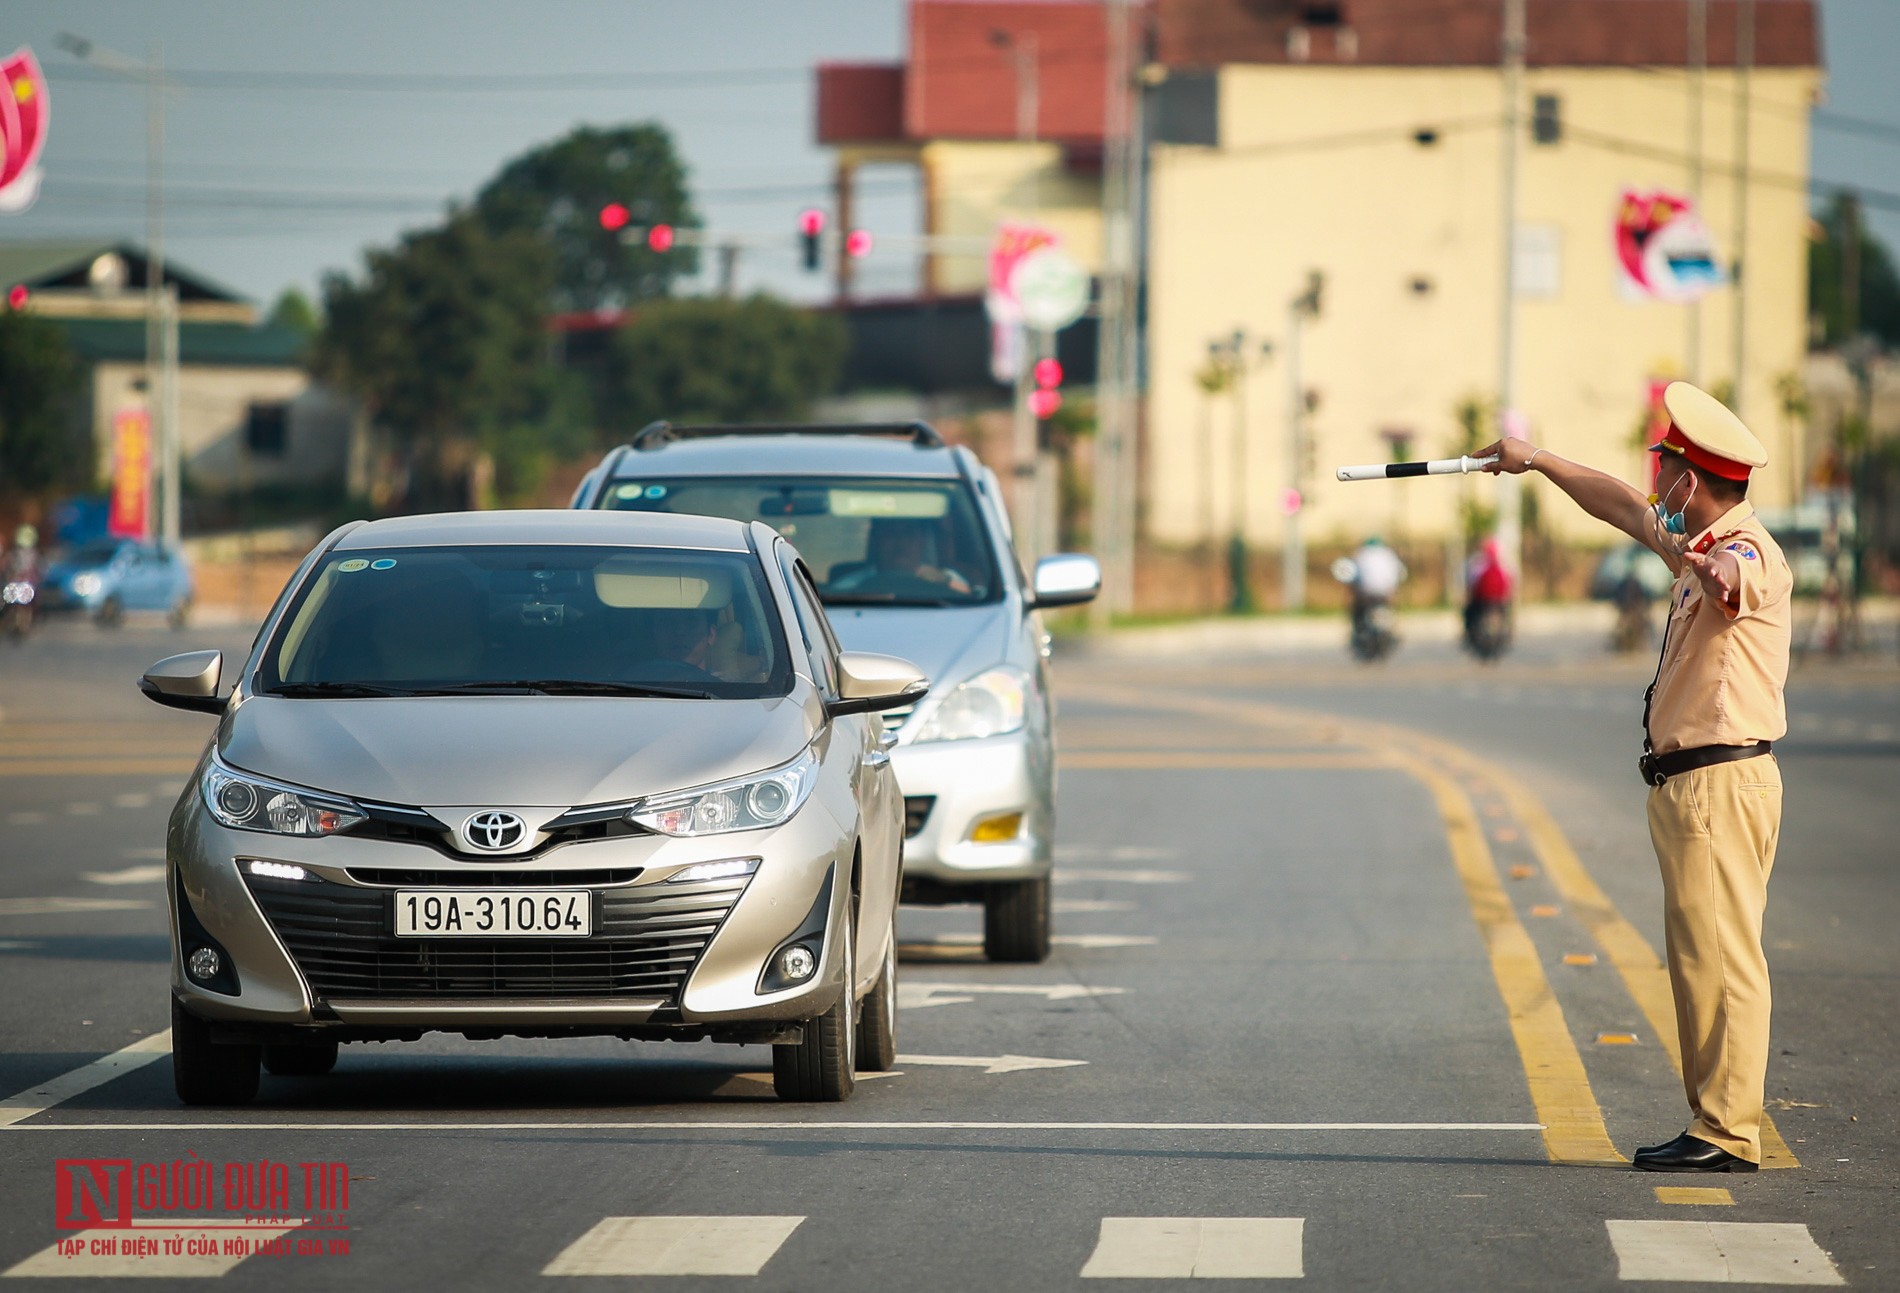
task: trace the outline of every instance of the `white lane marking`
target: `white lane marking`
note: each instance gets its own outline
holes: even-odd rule
[[[899,1064],[980,1068],[987,1074],[998,1074],[1039,1069],[1063,1068],[1086,1065],[1088,1061],[1007,1055],[979,1057],[912,1055],[897,1055],[896,1060]]]
[[[154,905],[151,901],[140,900],[68,897],[0,899],[0,916],[45,915],[66,913],[145,909]]]
[[[173,1226],[145,1226],[73,1232],[91,1239],[112,1238],[121,1250],[113,1254],[93,1253],[88,1243],[84,1251],[70,1256],[60,1253],[58,1243],[40,1251],[6,1270],[0,1277],[221,1277],[258,1250],[258,1246],[301,1228],[304,1222],[252,1224],[243,1218],[213,1219],[201,1225]],[[207,1241],[210,1252],[169,1254],[164,1250],[166,1240],[183,1241],[188,1248],[193,1240]],[[124,1247],[135,1240],[151,1245],[155,1251],[127,1254]],[[226,1253],[226,1241],[234,1238],[245,1240],[246,1252]]]
[[[1052,879],[1055,884],[1083,882],[1127,883],[1151,885],[1185,883],[1193,878],[1189,873],[1172,870],[1148,869],[1108,869],[1063,867],[1059,866],[1053,869]]]
[[[1052,935],[1051,941],[1053,945],[1092,949],[1100,949],[1157,945],[1157,937],[1107,934],[1078,934],[1074,935]],[[937,935],[930,940],[906,942],[907,947],[923,948],[949,946],[962,947],[979,945],[984,937],[977,932],[950,932]]]
[[[1138,905],[1132,902],[1112,900],[1058,899],[1053,902],[1053,912],[1060,914],[1090,914],[1128,912],[1137,910]]]
[[[130,860],[164,860],[166,850],[162,847],[136,847],[121,850],[121,857]]]
[[[103,809],[99,803],[90,801],[70,802],[66,807],[66,811],[69,815],[80,816],[88,816],[99,815]]]
[[[545,1276],[626,1276],[659,1275],[756,1276],[802,1222],[803,1216],[647,1216],[605,1218],[555,1257],[541,1272]]]
[[[898,1007],[915,1009],[941,1005],[970,1003],[978,995],[1009,995],[1040,996],[1052,1001],[1125,994],[1126,988],[1075,984],[1024,985],[1020,984],[919,982],[901,978],[898,984]]]
[[[137,809],[147,807],[151,802],[152,796],[144,793],[127,793],[116,795],[113,800],[114,807],[125,809]]]
[[[1730,1223],[1726,1222],[1609,1220],[1605,1223],[1619,1262],[1619,1277],[1624,1280],[1773,1284],[1840,1285],[1845,1282],[1804,1225],[1791,1223]]]
[[[1079,1273],[1085,1278],[1303,1279],[1303,1218],[1103,1218],[1095,1250]]]
[[[901,1071],[889,1070],[880,1072],[871,1072],[861,1071],[855,1074],[854,1080],[859,1083],[876,1080],[900,1077],[905,1076]],[[742,1072],[735,1075],[739,1079],[758,1083],[769,1086],[775,1082],[775,1074],[758,1070],[757,1072]]]
[[[155,883],[163,880],[165,873],[164,864],[144,864],[106,872],[87,872],[82,874],[85,879],[97,884],[114,885]]]
[[[1113,861],[1122,862],[1145,861],[1170,861],[1180,857],[1181,849],[1172,847],[1074,845],[1057,845],[1054,851],[1056,858],[1065,861]]]
[[[24,825],[41,824],[47,821],[47,814],[41,811],[28,810],[11,812],[8,817],[9,825]]]
[[[0,1128],[21,1131],[103,1132],[323,1131],[340,1133],[398,1131],[559,1131],[594,1132],[602,1130],[642,1131],[669,1134],[681,1131],[894,1131],[1207,1132],[1226,1134],[1238,1132],[1541,1132],[1546,1128],[1540,1123],[1427,1122],[1271,1122],[1249,1123],[1091,1122],[929,1121],[649,1121],[491,1122],[451,1121],[391,1123],[202,1121],[0,1124]]]
[[[0,1128],[10,1127],[131,1071],[170,1055],[170,1030],[166,1029],[141,1039],[113,1053],[0,1101]]]

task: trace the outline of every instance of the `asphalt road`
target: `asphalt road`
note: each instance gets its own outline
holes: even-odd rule
[[[1767,928],[1778,1004],[1769,1086],[1778,1166],[1751,1177],[1663,1178],[1627,1170],[1630,1151],[1680,1132],[1687,1114],[1658,1015],[1659,892],[1632,761],[1647,661],[1604,658],[1593,641],[1538,641],[1491,669],[1424,646],[1367,670],[1330,651],[1210,661],[1059,655],[1063,748],[1057,953],[1043,966],[991,966],[974,957],[975,909],[905,910],[898,1074],[865,1082],[846,1106],[783,1106],[772,1099],[763,1048],[449,1039],[350,1048],[330,1078],[266,1078],[258,1104],[243,1111],[185,1110],[174,1101],[164,1056],[166,939],[159,851],[164,817],[209,730],[209,720],[151,707],[131,687],[144,663],[198,645],[243,649],[245,633],[58,623],[0,657],[0,1277],[157,1274],[169,1259],[241,1288],[518,1288],[565,1276],[759,1289],[1046,1289],[1106,1276],[1153,1288],[1188,1276],[1291,1278],[1335,1289],[1586,1289],[1642,1278],[1900,1287],[1900,1037],[1899,672],[1887,665],[1805,666],[1792,686],[1786,821]],[[285,1237],[245,1257],[167,1257],[159,1230],[157,1256],[61,1251],[53,1214],[60,1159],[152,1163],[287,1164],[287,1214],[330,1228],[209,1232],[215,1247]],[[304,1199],[304,1163],[347,1166],[347,1206]]]

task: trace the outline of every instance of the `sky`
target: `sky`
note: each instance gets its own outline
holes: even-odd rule
[[[465,201],[507,160],[578,125],[657,120],[669,128],[687,164],[696,201],[710,229],[766,241],[741,260],[740,285],[813,301],[828,295],[828,281],[798,268],[792,237],[799,209],[830,204],[830,157],[813,142],[813,66],[823,60],[898,60],[904,48],[905,0],[123,0],[0,5],[0,52],[31,45],[49,75],[52,107],[44,193],[29,213],[0,216],[0,241],[78,238],[145,240],[146,127],[143,89],[122,77],[79,62],[55,43],[62,30],[142,60],[158,45],[166,66],[196,76],[166,97],[167,253],[183,265],[264,304],[292,285],[314,296],[325,273],[360,270],[363,250],[435,221],[450,202]],[[1821,0],[1830,113],[1887,126],[1887,131],[1815,123],[1813,175],[1900,194],[1900,0]],[[861,225],[904,232],[918,227],[918,189],[908,170],[884,167],[862,180]],[[904,294],[915,285],[908,260],[896,253],[868,260],[858,280],[863,295]],[[1900,210],[1869,210],[1871,228],[1900,251]]]

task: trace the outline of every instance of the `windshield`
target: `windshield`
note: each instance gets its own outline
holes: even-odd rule
[[[118,551],[121,545],[118,541],[97,541],[84,544],[74,549],[63,558],[66,563],[83,566],[103,565],[111,561]]]
[[[264,655],[261,690],[297,697],[491,693],[679,696],[730,699],[785,695],[792,678],[780,624],[755,555],[655,548],[548,546],[467,546],[334,551],[310,574]]]
[[[797,477],[649,478],[615,480],[604,491],[602,507],[617,510],[689,513],[768,523],[794,545],[813,573],[822,600],[829,605],[963,605],[996,601],[1002,592],[996,559],[966,482],[961,479],[893,479],[803,476]]]

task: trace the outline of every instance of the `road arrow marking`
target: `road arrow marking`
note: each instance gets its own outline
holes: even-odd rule
[[[14,898],[0,899],[0,916],[46,915],[66,913],[145,909],[153,905],[150,901],[94,898],[49,897],[45,898]]]
[[[159,863],[133,866],[115,871],[82,873],[85,879],[94,883],[112,885],[155,883],[164,880],[165,866]]]
[[[898,987],[898,1006],[911,1009],[972,1002],[977,995],[1041,996],[1050,1002],[1124,994],[1126,988],[1073,984],[1025,985],[1018,984],[913,982],[900,980]]]
[[[895,1061],[900,1064],[981,1068],[987,1075],[1029,1070],[1061,1068],[1086,1065],[1087,1061],[1008,1055],[984,1057],[898,1055]]]

